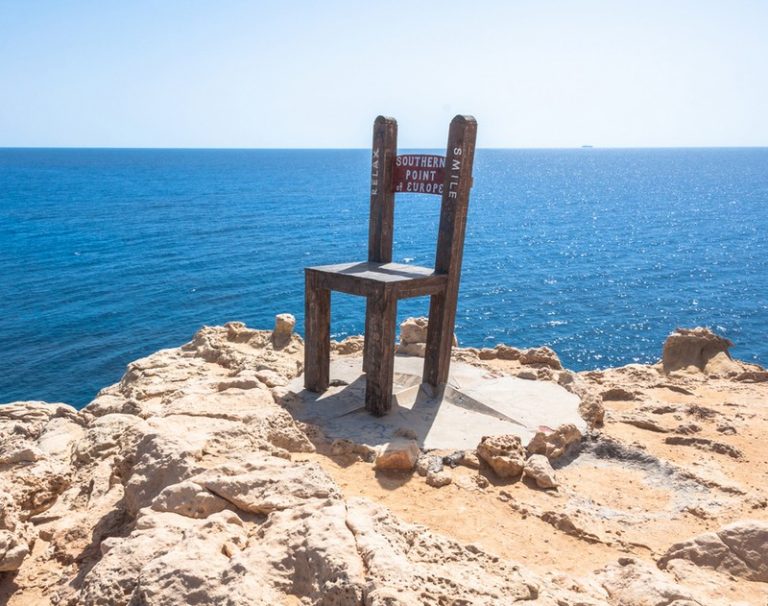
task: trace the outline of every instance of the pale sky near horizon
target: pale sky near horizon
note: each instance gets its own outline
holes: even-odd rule
[[[369,147],[371,124],[377,113],[396,117],[400,125],[399,147],[439,147],[444,145],[448,120],[456,113],[473,113],[479,122],[479,147],[668,146],[768,146],[768,0],[560,0],[352,2],[244,1],[20,1],[0,0],[0,146],[140,147]]]

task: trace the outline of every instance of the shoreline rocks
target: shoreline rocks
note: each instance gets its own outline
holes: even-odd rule
[[[516,436],[486,436],[475,451],[423,454],[406,429],[383,449],[340,440],[323,444],[278,404],[285,385],[303,371],[303,343],[291,317],[277,317],[274,330],[255,330],[237,322],[202,329],[183,347],[160,351],[130,364],[119,382],[104,389],[80,412],[66,405],[24,402],[0,406],[0,601],[11,606],[61,606],[205,604],[327,604],[384,606],[442,603],[500,604],[524,601],[544,606],[585,604],[641,606],[646,598],[723,605],[739,602],[704,598],[677,576],[686,566],[755,583],[768,583],[768,533],[765,520],[742,521],[720,528],[716,512],[747,491],[721,477],[716,464],[700,464],[694,473],[664,462],[633,443],[611,442],[599,433],[582,434],[573,426],[541,429],[525,448]],[[675,481],[675,494],[692,501],[671,504],[677,517],[694,512],[702,529],[715,529],[663,547],[657,566],[627,557],[583,579],[557,571],[538,573],[474,541],[462,541],[404,520],[371,499],[345,496],[345,484],[333,477],[317,448],[341,460],[338,467],[360,465],[389,491],[418,478],[416,490],[432,509],[446,509],[454,525],[472,521],[463,510],[451,511],[452,500],[477,493],[498,520],[502,508],[533,523],[531,535],[552,532],[592,549],[614,547],[625,553],[634,546],[622,533],[643,515],[591,503],[579,496],[565,466],[578,455],[620,476],[656,472],[655,487]],[[529,363],[538,380],[564,381],[574,393],[595,395],[588,407],[610,429],[644,431],[621,421],[613,408],[606,413],[599,395],[631,377],[633,399],[606,400],[606,405],[641,408],[677,428],[691,415],[697,419],[696,442],[657,443],[657,448],[694,448],[713,430],[723,441],[747,434],[754,413],[734,405],[730,417],[696,402],[695,382],[674,384],[654,367],[624,368],[592,375],[567,373],[551,349],[517,350],[500,345],[490,352],[458,350],[454,354],[512,363],[512,373]],[[709,373],[722,345],[697,350],[687,343],[677,359],[702,359]],[[665,389],[662,380],[679,390],[666,390],[691,404],[647,404],[648,395]],[[335,345],[335,355],[359,355],[363,343],[358,337]],[[761,494],[744,496],[758,516],[766,509]],[[621,532],[603,527],[614,518],[622,520]],[[737,460],[711,448],[706,456]],[[498,491],[493,475],[500,477],[509,492]],[[544,491],[515,481],[526,476]],[[744,372],[764,372],[732,360]],[[724,375],[720,355],[716,374]]]

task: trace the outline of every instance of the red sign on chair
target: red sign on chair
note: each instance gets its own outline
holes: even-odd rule
[[[445,176],[445,157],[436,155],[405,154],[396,156],[394,165],[393,178],[394,192],[400,192],[421,193],[442,195]]]

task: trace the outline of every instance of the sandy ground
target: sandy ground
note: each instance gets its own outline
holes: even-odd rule
[[[556,463],[559,490],[539,490],[529,481],[502,482],[483,464],[479,471],[460,466],[452,470],[453,483],[443,488],[431,488],[418,473],[382,473],[353,455],[331,456],[326,447],[307,457],[320,462],[344,491],[345,496],[365,496],[382,503],[408,521],[420,524],[465,542],[476,543],[501,556],[516,560],[541,573],[557,571],[581,577],[624,556],[655,561],[674,543],[740,519],[768,520],[768,383],[740,383],[694,376],[661,381],[640,380],[631,384],[622,370],[581,374],[596,386],[621,384],[638,398],[630,401],[605,401],[606,423],[597,442],[588,440],[579,455]],[[714,574],[710,596],[764,605],[768,599],[767,586]],[[617,441],[625,450],[607,454],[592,446],[606,438]],[[564,513],[577,531],[567,532],[554,526]],[[657,427],[643,429],[625,421],[649,417]],[[669,438],[697,439],[694,443],[668,444]]]

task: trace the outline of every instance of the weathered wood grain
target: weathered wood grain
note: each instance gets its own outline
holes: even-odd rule
[[[394,192],[392,188],[393,165],[397,147],[397,123],[393,118],[378,116],[374,122],[371,167],[371,189],[370,204],[368,260],[372,262],[387,263],[392,261],[392,255],[394,224]]]
[[[330,290],[317,284],[316,274],[305,269],[305,349],[304,356],[305,388],[315,392],[323,392],[329,387],[330,345],[330,319],[331,307]]]
[[[366,410],[377,416],[381,416],[389,412],[391,405],[393,379],[397,300],[390,289],[382,288],[378,294],[370,297],[368,303],[372,316],[377,319],[371,325],[369,335],[369,358],[366,379],[365,404]]]
[[[423,380],[436,387],[448,379],[464,243],[477,125],[472,116],[455,116],[450,126],[445,161],[439,230],[434,269],[391,263],[394,226],[393,162],[396,155],[397,125],[394,119],[379,116],[374,124],[371,176],[368,261],[306,268],[306,301],[305,387],[317,391],[327,389],[329,383],[330,331],[330,290],[366,297],[366,315],[363,368],[366,375],[366,407],[372,414],[383,415],[390,411],[393,374],[397,302],[401,298],[431,295]]]
[[[470,116],[456,116],[450,124],[446,158],[446,173],[442,201],[435,265],[435,272],[445,273],[448,277],[444,293],[431,298],[423,380],[434,386],[445,383],[448,378],[464,244],[470,189],[472,185],[472,174],[477,126],[475,119]]]

